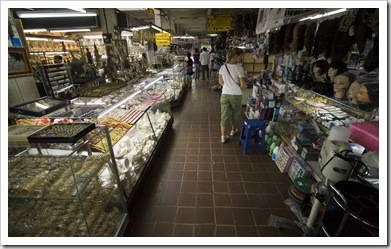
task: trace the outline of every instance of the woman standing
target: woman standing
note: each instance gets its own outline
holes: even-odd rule
[[[193,67],[193,60],[191,58],[191,52],[187,53],[187,62],[185,83],[187,86],[187,87],[191,88],[192,83]]]
[[[219,73],[219,83],[222,87],[222,93],[220,102],[221,104],[221,142],[224,143],[228,141],[230,137],[227,134],[227,126],[231,124],[231,130],[230,135],[233,136],[237,134],[240,121],[241,106],[242,94],[242,90],[247,88],[245,81],[244,70],[242,66],[237,63],[242,60],[243,56],[243,50],[238,48],[234,48],[228,52],[227,57],[227,63],[221,66]]]
[[[199,49],[197,48],[195,48],[195,51],[193,55],[195,72],[195,77],[194,77],[197,82],[199,80],[201,64],[200,63],[200,56]]]

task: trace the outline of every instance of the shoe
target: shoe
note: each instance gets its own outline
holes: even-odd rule
[[[230,135],[230,136],[234,136],[239,132],[236,130],[231,130]]]
[[[222,143],[226,143],[230,138],[229,136],[221,136],[221,141]]]

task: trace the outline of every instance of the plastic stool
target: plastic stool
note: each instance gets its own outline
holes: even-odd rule
[[[243,145],[243,154],[247,154],[248,149],[261,149],[262,152],[266,152],[265,145],[265,131],[266,127],[264,122],[262,120],[256,119],[249,119],[244,121],[241,131],[239,139],[239,145]],[[259,131],[261,131],[261,140],[260,138]],[[251,139],[253,139],[253,144],[251,140]]]

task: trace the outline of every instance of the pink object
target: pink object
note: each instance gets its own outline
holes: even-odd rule
[[[351,131],[350,139],[354,142],[359,144],[365,147],[367,149],[365,150],[374,151],[379,151],[379,122],[377,121],[370,121],[366,122],[350,123],[347,128]]]

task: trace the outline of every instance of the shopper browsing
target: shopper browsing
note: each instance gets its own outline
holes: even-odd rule
[[[230,137],[227,134],[227,126],[231,124],[231,130],[230,135],[233,136],[237,134],[240,121],[241,106],[242,94],[242,90],[247,88],[245,81],[244,70],[242,66],[237,63],[242,60],[243,56],[243,50],[238,48],[234,48],[228,52],[227,63],[221,66],[219,73],[219,83],[222,87],[222,93],[220,101],[221,107],[221,120],[220,124],[221,128],[221,142],[224,143],[228,141]]]
[[[205,74],[207,75],[207,79],[209,79],[209,65],[210,57],[208,52],[207,51],[206,47],[203,47],[203,50],[201,54],[200,55],[200,59],[202,74],[202,80],[205,80]]]
[[[200,56],[199,49],[197,48],[195,48],[195,51],[193,55],[194,70],[195,75],[194,77],[197,82],[199,80],[200,72],[201,65],[200,64]]]
[[[191,52],[187,53],[187,61],[186,74],[185,83],[187,86],[187,87],[191,88],[192,81],[193,69],[193,60],[191,58]]]

